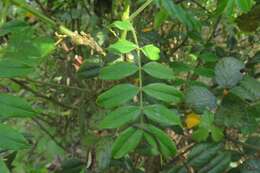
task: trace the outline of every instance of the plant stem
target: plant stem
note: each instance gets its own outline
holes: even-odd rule
[[[9,0],[4,0],[3,3],[3,7],[0,18],[0,26],[1,26],[5,23],[7,14],[8,12],[9,4],[10,4]]]
[[[125,8],[123,13],[122,16],[122,21],[128,20],[129,19],[130,11],[130,2],[131,4],[130,0],[126,0],[125,4]],[[121,39],[126,39],[127,35],[127,30],[123,30],[121,34]]]
[[[79,34],[76,32],[74,32],[50,18],[40,12],[41,11],[36,10],[32,7],[26,3],[22,1],[18,0],[10,0],[10,2],[17,6],[22,8],[27,11],[31,13],[47,24],[51,26],[52,28],[57,29],[63,34],[64,34],[70,37],[73,43],[77,45],[82,45],[89,46],[91,49],[96,50],[96,51],[104,56],[107,54],[104,51],[96,42],[90,35],[84,33]]]
[[[24,89],[32,93],[36,96],[44,99],[48,101],[52,102],[52,103],[67,109],[78,110],[78,108],[68,105],[64,104],[65,103],[60,102],[57,100],[55,98],[46,96],[36,91],[28,86],[22,82],[18,80],[14,79],[9,79],[12,81],[17,84]]]
[[[131,20],[132,20],[137,16],[148,6],[149,6],[150,2],[151,4],[153,0],[148,0],[140,7],[132,14],[131,15],[129,18]]]
[[[10,0],[12,3],[22,8],[31,13],[35,16],[36,16],[46,23],[54,27],[58,26],[57,25],[55,21],[42,14],[42,13],[37,10],[36,10],[29,5],[23,2],[24,1],[16,0]]]
[[[142,74],[142,65],[140,52],[140,48],[137,49],[137,54],[138,68],[139,74],[138,72],[139,76],[139,89],[140,93],[139,96],[140,108],[142,112],[144,107],[143,102],[143,89]],[[137,38],[136,31],[134,30],[132,30],[133,37],[136,45],[139,47],[138,39]],[[142,114],[141,119],[141,124],[145,123],[144,122],[144,117]]]

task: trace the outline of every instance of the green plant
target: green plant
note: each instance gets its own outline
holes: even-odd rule
[[[0,172],[28,173],[39,172],[69,173],[84,172],[135,172],[164,173],[207,172],[216,173],[229,172],[259,172],[259,116],[260,112],[259,53],[259,21],[259,1],[247,0],[221,0],[217,1],[195,0],[146,0],[134,1],[128,0],[98,1],[59,1],[39,0],[30,3],[22,0],[5,0],[0,3],[0,79]],[[247,19],[248,27],[243,25]]]

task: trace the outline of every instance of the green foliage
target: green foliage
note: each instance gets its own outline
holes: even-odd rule
[[[227,57],[229,58],[224,58],[218,62],[216,66],[215,67],[215,79],[218,85],[221,87],[225,88],[229,88],[233,87],[241,80],[243,76],[241,72],[241,70],[245,67],[243,63],[240,61],[232,57]]]
[[[168,103],[175,104],[179,103],[182,99],[182,94],[179,90],[172,86],[162,83],[153,83],[143,87],[143,90],[146,94],[159,100],[161,100]]]
[[[144,71],[153,77],[160,79],[167,79],[169,80],[174,78],[174,74],[171,68],[170,68],[165,65],[155,62],[152,62],[148,63],[143,67]]]
[[[161,105],[152,105],[144,107],[144,113],[147,117],[147,118],[159,123],[163,125],[180,125],[181,127],[181,123],[179,115],[178,115],[172,110],[170,110],[165,107]]]
[[[198,86],[194,86],[190,87],[186,94],[185,99],[186,104],[191,108],[200,113],[201,113],[208,109],[213,110],[215,109],[217,105],[217,101],[216,98],[207,88]]]
[[[17,150],[21,149],[25,149],[29,147],[29,145],[27,141],[22,134],[21,134],[16,130],[11,128],[6,125],[0,124],[0,137],[1,139],[0,144],[0,148],[2,149]]]
[[[142,138],[143,134],[143,132],[142,130],[131,127],[129,127],[120,134],[120,135],[116,140],[113,145],[112,152],[113,157],[116,158],[120,158],[124,156],[129,152],[133,151],[139,143]]]
[[[3,173],[10,173],[10,172],[6,166],[3,160],[1,158],[0,160],[0,172]]]
[[[202,115],[198,129],[195,131],[194,132],[192,136],[194,140],[196,140],[198,142],[206,141],[209,135],[210,132],[212,137],[213,141],[218,142],[223,139],[224,136],[222,130],[215,126],[214,123],[214,114],[210,112],[207,111]]]
[[[149,44],[151,45],[147,45],[142,48],[141,49],[145,56],[149,58],[148,59],[152,60],[156,60],[160,59],[160,50],[159,48],[154,46],[155,45]]]
[[[101,122],[99,126],[101,128],[118,128],[130,122],[134,122],[137,119],[141,112],[139,107],[133,106],[124,106],[126,107],[121,107],[117,109],[116,110],[109,113],[106,118],[104,118]]]
[[[112,108],[123,104],[132,99],[137,94],[139,90],[136,86],[129,84],[120,84],[116,86],[115,86],[109,90],[100,95],[97,100],[97,103],[102,106],[106,108]]]
[[[123,62],[120,62],[113,64],[109,66],[103,68],[100,72],[100,78],[104,80],[118,80],[134,74],[138,69],[138,68],[135,64],[131,63]]]
[[[31,117],[36,115],[37,113],[31,107],[29,103],[28,103],[23,99],[18,97],[5,94],[0,94],[0,107],[1,111],[0,113],[0,117]]]
[[[114,53],[118,53],[118,54],[122,53],[120,54],[128,53],[137,48],[138,46],[131,42],[126,40],[121,39],[119,40],[115,43],[109,46],[108,49],[110,51]]]
[[[159,0],[131,1],[116,0],[76,1],[33,1],[29,3],[19,0],[0,1],[0,126],[0,172],[28,173],[80,173],[87,172],[108,173],[113,172],[186,173],[191,172],[206,173],[259,172],[259,130],[260,100],[259,67],[257,44],[259,40],[259,1],[250,0],[188,1]],[[230,167],[231,163],[237,163],[236,168]]]

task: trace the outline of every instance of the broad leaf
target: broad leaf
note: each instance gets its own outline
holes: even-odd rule
[[[5,163],[3,160],[3,159],[0,158],[0,172],[3,173],[10,173],[10,172]]]
[[[211,78],[214,77],[214,70],[210,68],[203,67],[199,67],[195,69],[194,70],[194,74],[196,74],[202,76]]]
[[[187,11],[186,11],[180,6],[175,4],[173,1],[169,0],[163,0],[162,2],[161,0],[162,6],[166,11],[170,17],[174,20],[175,20],[175,17],[182,23],[187,26],[189,30],[195,30],[199,31],[201,26],[199,22],[194,18],[194,16]]]
[[[244,12],[247,12],[252,8],[253,4],[253,0],[236,0],[236,3],[240,10]]]
[[[221,59],[216,65],[215,68],[215,79],[217,83],[220,87],[226,88],[230,88],[233,87],[242,79],[243,75],[241,72],[241,70],[245,67],[243,63],[239,60],[235,58],[231,57]]]
[[[128,53],[137,48],[138,46],[135,44],[131,42],[126,40],[121,39],[119,40],[115,43],[109,46],[108,49],[110,51],[114,53],[116,53],[123,54]]]
[[[104,80],[117,80],[122,79],[135,73],[138,69],[138,68],[135,64],[131,63],[123,62],[119,62],[111,65],[109,65],[101,69],[100,74],[100,78]]]
[[[6,94],[1,94],[0,92],[0,117],[31,117],[37,114],[32,108],[29,103],[28,103],[23,99],[19,97]]]
[[[204,128],[205,127],[200,127],[200,128],[193,132],[192,137],[195,141],[199,142],[206,141],[209,135],[209,133],[208,129]]]
[[[153,136],[146,132],[144,132],[144,138],[149,145],[150,145],[152,154],[154,155],[158,155],[159,153],[159,151],[156,140],[155,139]]]
[[[176,147],[176,146],[169,136],[163,131],[160,129],[152,125],[147,125],[147,129],[149,130],[149,134],[150,132],[156,139],[159,144],[159,148],[161,153],[167,158],[175,155],[177,150]]]
[[[144,54],[148,59],[156,61],[155,60],[161,59],[160,58],[160,49],[152,44],[148,44],[150,45],[147,45],[142,48],[141,49]]]
[[[112,147],[112,154],[115,159],[116,159],[120,158],[124,156],[128,153],[134,150],[139,143],[142,138],[143,134],[143,132],[142,130],[131,127],[129,127],[129,128],[125,130],[121,133],[120,134],[114,143]]]
[[[173,68],[174,73],[188,72],[192,70],[192,67],[189,65],[182,62],[172,62],[171,65],[172,70]]]
[[[4,60],[0,60],[0,77],[3,78],[23,77],[34,72],[34,68],[25,64],[20,61],[19,61],[12,59],[2,59]]]
[[[152,105],[144,107],[144,112],[146,116],[150,119],[163,125],[177,125],[182,126],[181,123],[180,116],[176,114],[176,112],[165,107],[161,105]]]
[[[211,130],[211,136],[213,140],[213,141],[217,142],[221,141],[224,137],[224,135],[221,129],[215,126],[211,126],[210,132]]]
[[[157,99],[164,101],[168,103],[175,103],[173,104],[179,103],[182,99],[182,94],[179,90],[172,86],[164,84],[165,83],[152,83],[154,84],[150,84],[144,87],[143,86],[143,91],[148,95]]]
[[[112,108],[120,105],[125,103],[130,100],[136,95],[138,94],[139,90],[139,88],[133,85],[129,84],[120,84],[115,86],[109,90],[101,94],[97,99],[97,103],[102,106],[106,108]]]
[[[196,111],[200,113],[204,112],[204,110],[209,109],[211,110],[216,108],[217,104],[217,100],[216,98],[207,88],[198,86],[191,86],[193,87],[189,88],[186,94],[186,96],[185,101],[187,105]]]
[[[198,57],[204,61],[207,62],[216,62],[218,60],[218,56],[217,58],[216,54],[209,52],[205,52],[201,54],[198,56]]]
[[[132,122],[136,120],[140,114],[141,111],[140,111],[139,107],[133,106],[124,106],[126,107],[121,107],[117,109],[116,110],[109,113],[101,122],[99,126],[100,128],[104,129],[117,128],[130,122]]]
[[[0,36],[1,36],[14,32],[20,32],[28,27],[29,25],[23,21],[15,20],[11,21],[10,21],[6,23],[0,27]]]
[[[123,21],[116,21],[111,24],[111,26],[117,28],[121,30],[127,30],[128,31],[133,30],[133,27],[131,23],[129,22],[131,21],[125,20]]]
[[[154,26],[155,28],[159,28],[162,23],[168,18],[168,14],[167,13],[164,9],[160,9],[160,11],[155,14],[154,22]]]
[[[156,78],[163,79],[169,79],[169,80],[174,78],[174,74],[171,68],[165,65],[155,62],[151,62],[143,66],[144,71],[150,75]]]
[[[11,128],[6,125],[0,124],[0,147],[1,149],[16,150],[25,149],[29,147],[29,146],[26,140],[23,135],[22,135],[16,130]]]

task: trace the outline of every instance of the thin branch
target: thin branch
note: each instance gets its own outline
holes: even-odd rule
[[[189,0],[192,2],[205,11],[209,14],[212,14],[210,11],[198,2],[195,0]]]
[[[38,84],[39,86],[39,84],[44,85],[56,87],[60,87],[70,89],[78,90],[84,92],[88,91],[89,90],[77,87],[71,86],[60,84],[51,83],[49,82],[45,82],[34,80],[27,78],[26,81],[27,81]]]
[[[66,151],[66,148],[62,145],[63,144],[59,142],[55,137],[55,136],[50,133],[37,119],[33,118],[31,119],[37,124],[39,128],[47,134],[57,145]]]
[[[249,144],[239,141],[229,138],[228,139],[228,140],[234,143],[245,146],[245,147],[258,151],[256,152],[260,152],[260,147],[253,145]]]
[[[150,2],[151,4],[153,0],[147,0],[146,2],[133,13],[130,15],[129,20],[132,20],[142,12],[146,7],[150,5]]]
[[[58,105],[64,108],[75,110],[77,110],[77,108],[70,106],[60,102],[54,98],[46,96],[36,91],[25,84],[21,81],[14,79],[9,79],[20,86],[24,89],[32,93],[36,96],[44,99],[53,103],[54,104]]]

